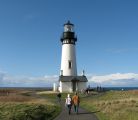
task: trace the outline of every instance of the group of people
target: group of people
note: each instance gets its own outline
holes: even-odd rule
[[[77,91],[74,96],[73,95],[72,99],[69,93],[66,99],[65,105],[67,106],[69,115],[70,115],[72,106],[74,106],[74,110],[76,114],[78,114],[78,110],[80,102],[80,99],[77,93]]]
[[[71,97],[69,93],[67,96],[65,102],[65,106],[66,106],[68,110],[68,114],[70,115],[71,114],[71,110],[72,106],[74,106],[74,110],[77,115],[78,113],[79,106],[80,102],[80,99],[77,93],[77,91],[73,97]],[[59,93],[57,95],[59,103],[61,100],[61,94]]]

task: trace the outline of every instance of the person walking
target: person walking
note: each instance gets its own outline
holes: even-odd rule
[[[59,102],[61,102],[61,95],[60,91],[57,95],[58,101]]]
[[[71,99],[70,94],[68,94],[66,100],[66,102],[65,103],[68,109],[69,116],[71,114],[71,110],[72,102],[72,97]]]
[[[74,106],[74,110],[76,113],[77,115],[78,113],[79,106],[80,102],[80,99],[77,93],[77,91],[73,97],[72,96],[72,101]]]

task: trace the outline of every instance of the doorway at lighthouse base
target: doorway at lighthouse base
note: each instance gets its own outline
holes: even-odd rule
[[[59,79],[59,88],[58,88],[60,92],[70,92],[71,93],[72,92],[79,91],[83,90],[87,88],[87,81],[88,81],[86,77],[87,76],[60,76]]]

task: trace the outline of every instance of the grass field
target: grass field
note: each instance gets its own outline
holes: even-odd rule
[[[33,95],[35,94],[30,94],[34,92],[35,91],[17,90],[8,90],[8,93],[4,91],[4,94],[2,90],[0,92],[0,120],[51,120],[59,114],[61,110],[59,106],[59,105],[56,104],[54,100],[53,102],[50,98],[48,99],[37,96]]]
[[[92,112],[96,112],[97,117],[98,115],[99,120],[138,120],[138,92],[137,90],[134,90],[130,91],[110,91],[105,93],[94,95],[89,96],[89,97],[82,98],[81,102],[81,106],[87,109]]]
[[[54,118],[60,113],[61,109],[59,105],[57,103],[57,93],[42,91],[20,90],[8,90],[8,94],[6,91],[0,90],[0,120],[51,120]],[[93,92],[89,95],[79,94],[79,95],[81,99],[81,106],[88,110],[92,112],[95,112],[99,119],[100,120],[138,120],[138,90],[133,90],[131,91],[110,91],[103,93],[99,93]],[[67,93],[63,93],[62,95],[62,99],[65,100]],[[73,94],[70,95],[73,96]]]

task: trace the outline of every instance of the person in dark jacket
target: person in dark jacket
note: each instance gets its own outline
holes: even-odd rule
[[[61,95],[60,91],[57,95],[58,101],[59,103],[61,100]]]

